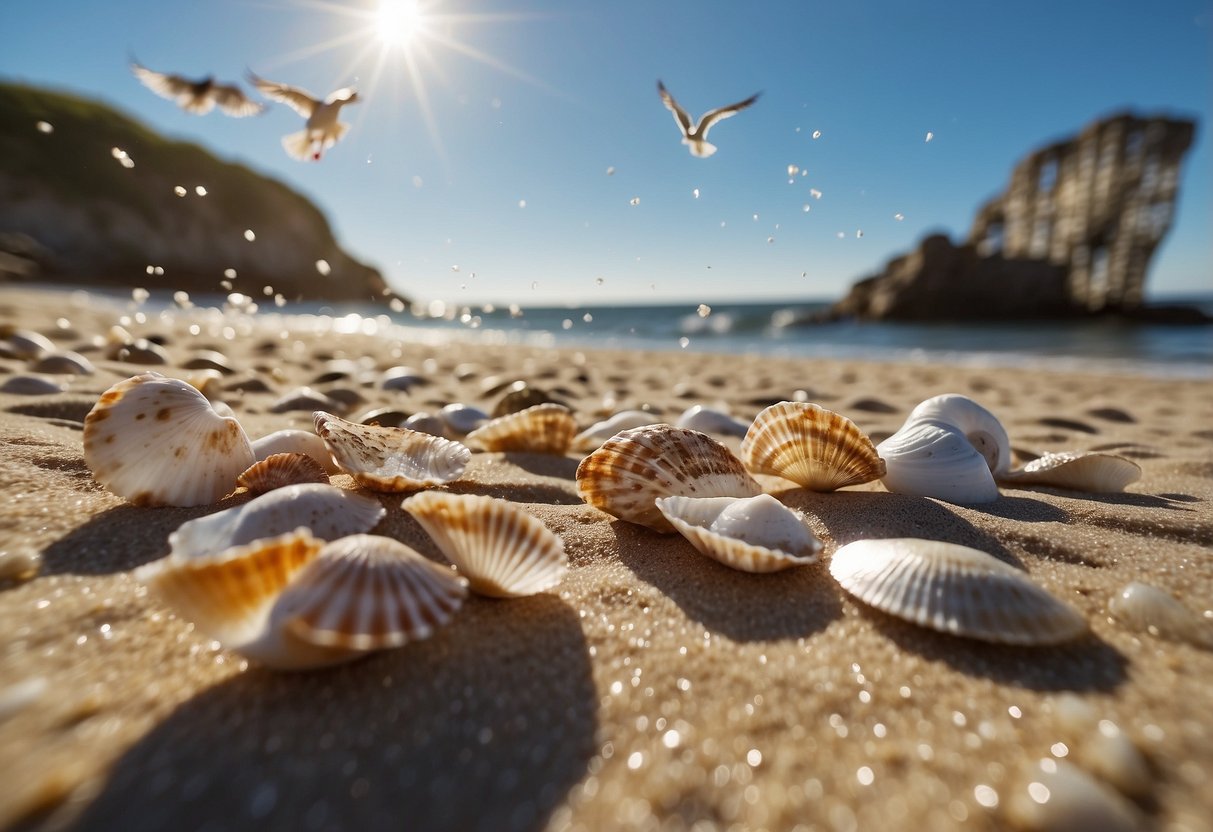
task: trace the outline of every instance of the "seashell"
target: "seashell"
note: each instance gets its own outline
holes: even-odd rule
[[[403,426],[408,429],[440,437],[444,436],[446,431],[446,424],[440,417],[424,412],[414,414],[406,419]]]
[[[56,350],[56,346],[49,338],[35,331],[29,330],[15,330],[8,335],[4,344],[14,357],[25,359],[33,359]]]
[[[490,420],[489,414],[472,406],[460,403],[451,403],[442,408],[439,415],[447,426],[448,433],[455,435],[466,435]]]
[[[703,554],[741,571],[760,573],[779,571],[795,566],[815,563],[822,545],[806,524],[803,515],[787,507],[769,494],[745,498],[718,497],[700,498],[674,496],[659,498],[654,502],[665,518]]]
[[[314,412],[318,410],[334,411],[344,409],[340,403],[320,392],[307,387],[301,387],[286,394],[275,401],[268,410],[273,413],[282,413],[296,411],[309,411]]]
[[[1128,485],[1140,479],[1141,469],[1137,463],[1124,457],[1107,453],[1061,452],[1045,454],[1028,463],[1022,469],[1006,472],[999,477],[1000,481],[1010,485],[1042,485],[1092,493],[1120,493]]]
[[[366,401],[366,399],[358,390],[348,387],[338,387],[329,389],[324,391],[323,395],[336,402],[344,409],[352,408]]]
[[[249,393],[268,393],[273,392],[273,388],[263,379],[253,376],[244,378],[230,382],[225,385],[224,390],[231,391]]]
[[[384,371],[380,377],[379,386],[385,390],[397,390],[407,392],[411,387],[427,385],[431,382],[414,368],[406,366],[396,366]]]
[[[296,453],[271,454],[266,459],[255,462],[237,478],[237,484],[256,494],[260,494],[290,485],[308,483],[329,483],[329,476],[321,464],[308,455]]]
[[[4,544],[4,548],[0,549],[0,582],[22,582],[35,578],[41,569],[43,561],[43,556],[41,551],[28,544],[21,543],[10,540]]]
[[[429,491],[407,498],[401,506],[414,516],[444,554],[469,581],[472,589],[480,594],[495,597],[518,597],[541,592],[558,584],[567,570],[567,560],[562,539],[547,528],[541,521],[504,500],[489,497]]]
[[[766,408],[758,414],[742,441],[741,458],[751,474],[767,474],[782,477],[814,491],[830,491],[847,486],[869,482],[884,475],[885,467],[870,439],[849,419],[814,404],[797,402],[781,402]]]
[[[186,382],[197,389],[209,400],[214,402],[221,400],[223,391],[222,384],[222,375],[219,371],[212,369],[203,369],[189,373],[186,378]]]
[[[24,374],[10,376],[0,386],[0,393],[5,393],[17,395],[50,395],[62,392],[66,389],[64,384],[44,377]]]
[[[988,410],[970,398],[959,394],[943,394],[925,400],[912,410],[906,424],[920,420],[931,420],[943,422],[957,427],[986,460],[991,471],[999,476],[1010,469],[1012,453],[1008,436],[1001,422]]]
[[[95,373],[95,367],[86,357],[76,352],[67,350],[46,353],[31,362],[29,368],[30,372],[65,375],[91,375]]]
[[[654,413],[638,410],[626,410],[615,414],[608,418],[594,424],[574,437],[572,443],[572,449],[579,451],[592,451],[600,447],[603,443],[623,430],[654,424]]]
[[[1139,799],[1147,797],[1155,785],[1147,760],[1135,743],[1117,724],[1107,719],[1101,719],[1087,737],[1077,738],[1071,746],[1074,760],[1103,781],[1112,785],[1123,794]]]
[[[234,374],[237,370],[232,365],[228,357],[215,350],[203,350],[197,352],[180,365],[185,370],[215,370],[224,375]]]
[[[959,636],[991,642],[1022,645],[1048,645],[1076,638],[1088,630],[1083,615],[1033,583],[1026,574],[984,552],[955,544],[911,538],[860,540],[838,548],[830,562],[829,571],[845,590],[861,601],[884,612],[925,627]]]
[[[908,421],[894,434],[875,447],[887,467],[882,482],[890,492],[938,498],[956,504],[976,504],[998,500],[999,492],[986,459],[956,426],[931,420]]]
[[[656,423],[619,432],[580,463],[576,473],[579,494],[588,504],[614,516],[665,533],[675,532],[674,527],[654,504],[655,498],[669,496],[712,497],[751,497],[762,493],[760,486],[748,474],[740,461],[722,444],[702,433]]]
[[[393,408],[377,408],[366,412],[357,418],[358,422],[365,425],[376,425],[392,427],[403,427],[410,416],[406,411]]]
[[[1167,592],[1154,586],[1134,581],[1126,585],[1109,601],[1108,609],[1118,623],[1136,632],[1144,632],[1172,641],[1185,642],[1213,650],[1213,623],[1200,617]]]
[[[236,415],[233,409],[226,402],[220,401],[211,401],[211,406],[217,414],[226,418],[237,419]]]
[[[740,437],[744,437],[749,429],[750,424],[733,418],[726,413],[699,405],[694,405],[683,412],[675,422],[675,426],[699,431],[705,433]]]
[[[319,436],[311,432],[297,429],[285,429],[271,433],[252,442],[255,459],[259,461],[267,459],[270,455],[282,453],[297,453],[307,455],[319,463],[329,475],[340,471],[324,442]]]
[[[469,433],[466,438],[468,446],[488,451],[509,452],[525,452],[562,455],[568,451],[577,428],[569,409],[563,405],[552,403],[544,403],[496,418]]]
[[[497,418],[543,404],[553,403],[558,404],[547,392],[539,388],[528,385],[525,381],[520,380],[508,385],[505,395],[497,402],[492,411],[491,416]]]
[[[307,529],[311,535],[322,540],[333,540],[347,535],[369,532],[386,514],[382,505],[372,497],[324,484],[295,484],[276,489],[240,505],[185,522],[169,536],[171,556],[188,559],[202,557],[263,538],[275,537],[301,527]]]
[[[147,339],[140,338],[128,341],[123,341],[109,344],[106,349],[105,354],[108,359],[130,364],[149,366],[167,365],[171,362],[171,358],[166,350],[161,346]]]
[[[153,372],[125,379],[107,390],[86,416],[83,434],[84,458],[95,478],[110,491],[137,505],[195,506],[213,503],[235,488],[236,477],[254,462],[252,447],[237,420],[219,415],[201,393],[183,381],[165,378]]]
[[[1135,805],[1078,767],[1066,761],[1046,758],[1031,767],[1024,779],[1029,781],[1026,788],[1010,795],[1006,801],[1005,817],[1014,828],[1031,832],[1061,832],[1065,830],[1099,830],[1103,832],[1137,832],[1149,828],[1146,819]]]
[[[461,476],[470,458],[471,451],[463,444],[407,429],[362,425],[344,420],[322,411],[313,414],[317,430],[338,466],[362,486],[376,491],[399,492],[452,481]]]

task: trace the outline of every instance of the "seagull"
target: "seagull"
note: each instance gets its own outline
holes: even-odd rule
[[[701,158],[709,157],[716,152],[717,147],[707,141],[708,130],[718,121],[730,117],[753,104],[761,93],[757,93],[750,97],[737,103],[711,110],[704,114],[693,127],[691,120],[687,113],[674,99],[659,79],[657,83],[659,93],[666,108],[670,110],[683,135],[682,143],[688,146],[692,155]]]
[[[322,153],[342,138],[349,129],[349,125],[337,120],[341,109],[344,105],[360,101],[357,92],[351,88],[343,88],[335,91],[322,101],[301,89],[263,79],[250,72],[250,80],[266,97],[285,104],[307,119],[304,130],[283,137],[282,143],[288,155],[299,160],[320,160]]]
[[[216,105],[229,116],[242,117],[258,114],[264,110],[264,106],[246,97],[242,90],[233,85],[216,83],[211,75],[195,81],[178,75],[156,72],[132,60],[131,69],[136,78],[148,88],[162,97],[174,101],[187,112],[198,115],[205,115]]]

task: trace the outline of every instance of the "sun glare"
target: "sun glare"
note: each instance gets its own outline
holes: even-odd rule
[[[375,29],[378,39],[386,45],[396,47],[406,46],[424,29],[425,15],[418,0],[380,0],[375,15]]]

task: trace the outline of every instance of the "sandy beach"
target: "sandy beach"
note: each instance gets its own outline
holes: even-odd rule
[[[1127,583],[1140,580],[1170,593],[1207,629],[1213,625],[1213,382],[1021,369],[435,343],[372,331],[339,332],[315,318],[285,332],[278,318],[192,310],[164,318],[83,295],[7,287],[0,291],[0,328],[38,331],[96,365],[92,375],[51,376],[65,391],[39,395],[0,392],[0,474],[7,497],[0,507],[0,632],[0,828],[109,830],[356,829],[460,830],[607,829],[867,830],[1049,828],[1039,812],[1040,759],[1060,760],[1098,793],[1103,828],[1213,830],[1213,651],[1114,621],[1108,604]],[[449,490],[510,499],[563,537],[571,568],[558,589],[510,602],[472,596],[451,624],[432,638],[326,670],[274,673],[225,650],[146,592],[131,572],[168,553],[168,536],[183,522],[248,500],[243,492],[197,508],[137,508],[99,486],[83,460],[82,422],[103,391],[148,369],[185,379],[185,365],[205,349],[219,352],[228,365],[217,385],[251,438],[287,427],[311,429],[313,407],[272,413],[272,404],[304,385],[338,398],[351,420],[379,407],[415,412],[459,401],[490,410],[516,379],[542,388],[569,405],[583,428],[611,411],[646,405],[670,421],[692,404],[712,405],[747,421],[770,403],[799,397],[847,415],[877,441],[895,432],[919,401],[947,391],[971,396],[999,416],[1019,451],[1103,450],[1133,459],[1144,473],[1124,494],[1093,495],[1042,487],[1004,488],[997,502],[969,507],[887,492],[878,481],[826,495],[778,485],[775,496],[805,513],[826,547],[818,564],[768,575],[738,573],[702,556],[685,541],[615,519],[581,502],[574,477],[581,456],[479,453]],[[984,644],[915,627],[858,603],[842,592],[827,569],[833,551],[852,540],[889,537],[930,538],[979,548],[1018,568],[1084,615],[1091,634],[1063,646],[1022,648]],[[171,363],[145,367],[108,359],[91,343],[122,319],[129,333],[162,341]],[[374,529],[440,561],[438,550],[393,494],[381,494],[387,517]],[[414,366],[427,381],[405,392],[331,372],[343,358],[361,362],[368,377],[398,365]],[[0,356],[0,383],[29,372],[30,360]],[[19,564],[37,562],[37,576],[13,576]]]

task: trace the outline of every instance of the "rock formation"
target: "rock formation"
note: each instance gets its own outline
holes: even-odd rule
[[[926,238],[915,252],[890,261],[882,273],[859,282],[830,312],[831,317],[847,316],[905,320],[1049,317],[1098,313],[1142,314],[1143,292],[1150,258],[1171,224],[1178,194],[1179,165],[1194,136],[1194,122],[1121,114],[1091,124],[1076,137],[1041,148],[1015,166],[1007,190],[980,208],[966,242],[958,247],[940,234]]]
[[[368,301],[381,299],[387,288],[379,273],[349,256],[338,245],[325,218],[307,199],[280,183],[235,164],[223,162],[196,145],[168,140],[100,103],[18,85],[0,84],[0,280],[59,280],[86,284],[217,293],[228,291],[223,281],[246,294],[261,296],[266,285],[289,300]]]

